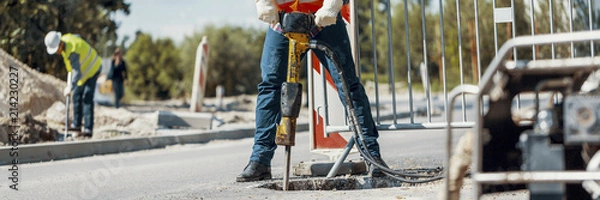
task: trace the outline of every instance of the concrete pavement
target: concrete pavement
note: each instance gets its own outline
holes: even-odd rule
[[[235,182],[235,177],[247,163],[253,141],[252,137],[236,140],[215,140],[201,144],[173,145],[166,148],[72,159],[65,159],[57,161],[32,163],[19,165],[20,172],[19,191],[14,191],[8,188],[9,180],[0,181],[0,198],[5,199],[184,199],[435,199],[443,184],[439,182],[409,186],[355,190],[320,190],[284,191],[260,188],[261,185],[281,181],[284,168],[282,147],[277,150],[271,164],[274,180],[242,183]],[[442,163],[443,149],[437,147],[443,144],[443,131],[438,130],[426,133],[414,131],[394,132],[382,132],[380,139],[384,158],[388,164],[396,169],[437,166]],[[309,134],[302,132],[297,135],[297,143],[292,152],[292,163],[314,159],[327,159],[327,157],[309,152]],[[497,195],[485,199],[526,199],[522,192]],[[470,199],[471,188],[468,180],[463,192],[465,199]],[[8,174],[6,170],[9,166],[0,166],[3,178]],[[292,177],[293,182],[301,177]]]
[[[19,163],[26,163],[76,158],[96,155],[100,155],[135,151],[166,147],[171,145],[184,144],[205,143],[212,140],[225,139],[237,139],[253,137],[254,131],[254,127],[249,125],[244,126],[239,126],[229,127],[225,129],[207,130],[169,130],[157,131],[159,136],[141,137],[125,137],[113,139],[95,139],[78,141],[52,142],[37,144],[20,145],[0,147],[0,165],[10,165],[16,157]],[[301,123],[297,125],[298,132],[308,130],[308,123]],[[15,157],[15,152],[19,152]]]
[[[10,165],[15,156],[15,152],[19,152],[17,158],[19,163],[26,163],[48,161],[82,157],[144,150],[158,148],[163,148],[170,145],[183,144],[205,143],[212,140],[223,139],[237,139],[253,137],[254,129],[254,125],[234,125],[224,128],[219,128],[212,130],[157,130],[157,136],[143,137],[130,137],[124,136],[119,138],[109,139],[97,139],[78,141],[53,142],[12,146],[8,146],[0,147],[0,166],[5,165]],[[383,111],[379,117],[380,121],[390,120],[394,118],[392,111]],[[309,130],[309,124],[305,122],[298,122],[297,129],[298,132]],[[408,110],[401,110],[395,117],[399,118],[409,117]],[[399,99],[401,104],[407,104],[406,99]],[[421,105],[419,109],[424,109]]]

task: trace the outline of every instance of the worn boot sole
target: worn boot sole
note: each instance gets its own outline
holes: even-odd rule
[[[236,182],[250,182],[264,180],[270,180],[272,177],[273,176],[269,173],[265,174],[263,174],[259,176],[251,177],[236,177]]]
[[[387,175],[385,174],[384,174],[383,170],[380,169],[372,165],[370,167],[372,168],[371,175],[373,177],[383,177]]]

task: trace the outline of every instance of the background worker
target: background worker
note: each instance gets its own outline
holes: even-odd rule
[[[85,119],[83,134],[84,137],[92,137],[93,133],[94,119],[94,102],[93,102],[97,79],[101,68],[101,61],[102,59],[94,48],[81,38],[72,34],[62,34],[56,31],[50,31],[45,36],[44,40],[48,54],[59,54],[63,57],[65,66],[68,73],[67,77],[67,85],[64,89],[63,95],[68,96],[72,94],[74,115],[70,128],[80,130],[82,125],[82,119]]]
[[[112,80],[112,85],[115,96],[115,101],[114,105],[116,109],[120,107],[120,101],[124,94],[124,84],[127,80],[127,67],[123,57],[121,48],[117,48],[114,53],[111,62],[111,67],[108,76],[108,78]]]
[[[270,28],[267,32],[264,44],[260,66],[262,79],[258,86],[258,93],[256,109],[256,128],[253,149],[249,163],[242,172],[236,177],[236,181],[241,182],[263,180],[271,178],[270,164],[277,146],[275,143],[276,125],[281,120],[280,101],[282,83],[286,80],[288,59],[288,50],[289,40],[282,34],[278,11],[297,11],[314,14],[316,25],[322,28],[320,32],[316,32],[311,38],[319,40],[331,46],[332,50],[338,55],[350,90],[350,94],[356,110],[368,150],[378,163],[386,165],[381,159],[379,145],[377,141],[378,133],[371,114],[370,105],[364,89],[359,79],[356,75],[351,50],[350,43],[345,24],[341,16],[340,11],[346,2],[342,0],[315,0],[311,1],[305,0],[301,2],[297,0],[256,0],[256,6],[259,19],[270,24]],[[343,97],[341,81],[336,68],[331,60],[325,56],[324,52],[314,51],[318,58],[330,73],[338,89],[340,98]],[[373,175],[381,175],[379,171]]]

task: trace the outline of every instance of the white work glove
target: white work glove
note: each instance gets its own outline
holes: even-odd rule
[[[315,13],[315,24],[321,27],[325,27],[336,23],[337,17],[337,16],[343,5],[343,0],[324,0],[323,3],[322,7]]]
[[[256,6],[258,17],[260,20],[270,24],[275,24],[279,22],[278,8],[273,4],[272,0],[256,0]]]
[[[70,95],[72,91],[72,90],[71,86],[66,86],[64,89],[63,94],[65,97]]]
[[[66,80],[67,85],[64,89],[63,94],[65,97],[70,95],[72,90],[71,84],[72,80],[72,72],[68,72],[67,77],[67,82]]]

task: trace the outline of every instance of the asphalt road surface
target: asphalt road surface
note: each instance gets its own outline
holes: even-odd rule
[[[278,191],[255,187],[266,182],[236,183],[234,178],[247,165],[252,143],[252,138],[237,140],[220,140],[202,144],[171,146],[163,149],[159,149],[48,162],[18,165],[19,171],[18,192],[8,188],[11,181],[6,178],[0,178],[0,199],[182,199],[435,199],[443,184],[440,181],[416,186],[357,190],[319,191]],[[383,157],[392,168],[436,167],[442,166],[444,153],[444,132],[440,130],[417,130],[404,132],[392,131],[381,132],[380,141]],[[292,149],[292,164],[313,159],[327,161],[327,157],[309,152],[309,133],[297,133],[296,144]],[[279,148],[271,165],[274,179],[282,180],[283,172],[283,148]],[[524,192],[495,195],[492,199],[525,199]],[[0,175],[6,177],[10,176],[9,166],[0,166]],[[471,191],[468,180],[462,194],[469,199]]]

